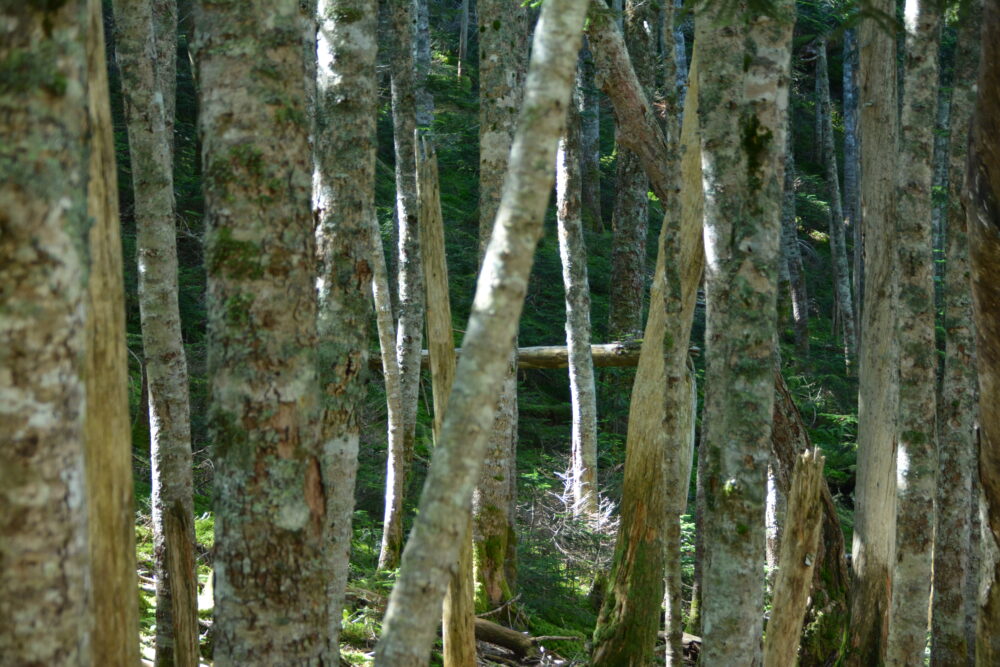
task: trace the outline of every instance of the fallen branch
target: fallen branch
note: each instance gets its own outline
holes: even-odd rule
[[[521,596],[520,592],[519,594],[509,600],[505,602],[500,606],[495,609],[477,615],[477,618],[484,618],[495,615],[497,614],[516,602]]]

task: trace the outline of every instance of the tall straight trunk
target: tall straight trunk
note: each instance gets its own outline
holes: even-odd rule
[[[787,124],[789,73],[794,6],[790,1],[775,6],[777,18],[739,14],[736,24],[722,25],[719,8],[707,8],[696,14],[696,36],[700,57],[713,66],[699,69],[699,101],[705,205],[706,303],[706,378],[704,433],[708,463],[706,486],[706,561],[703,567],[705,644],[702,659],[711,664],[760,663],[761,612],[763,608],[764,514],[773,404],[773,343],[776,332],[775,309],[781,224],[780,216]]]
[[[507,0],[480,0],[477,7],[479,25],[480,126],[479,141],[480,151],[479,248],[480,258],[484,254],[493,230],[517,120],[524,83],[524,68],[527,51],[528,18],[526,8]],[[477,587],[477,605],[481,610],[499,605],[512,597],[514,559],[510,559],[515,543],[513,503],[515,498],[517,421],[516,366],[516,336],[509,342],[508,367],[481,476],[473,499],[474,558]]]
[[[315,240],[310,201],[312,171],[305,38],[315,17],[303,15],[297,0],[258,1],[233,5],[200,3],[196,17],[195,52],[199,70],[200,134],[202,139],[205,181],[209,336],[210,422],[215,448],[215,662],[219,665],[258,663],[330,664],[329,586],[331,565],[329,499],[333,494],[333,457],[320,437],[322,409],[317,367]],[[247,51],[246,44],[266,43],[269,48]]]
[[[899,297],[896,334],[899,346],[899,384],[897,460],[897,506],[894,570],[892,581],[887,664],[910,665],[922,662],[927,641],[927,613],[932,575],[931,569],[937,460],[936,399],[937,352],[935,342],[934,278],[931,189],[933,178],[932,160],[937,102],[938,54],[942,25],[940,8],[936,0],[906,0],[906,98],[903,106],[897,187],[896,246]]]
[[[682,198],[679,129],[676,94],[668,99],[665,165],[671,197],[664,202],[666,213],[659,238],[658,257],[650,297],[651,306],[633,388],[629,418],[619,531],[607,590],[594,634],[593,665],[649,664],[660,624],[660,606],[663,599],[665,563],[668,551],[680,551],[679,540],[668,545],[667,534],[678,538],[679,514],[683,512],[691,461],[691,387],[687,364],[688,344],[702,265],[701,227],[698,215],[699,196]],[[679,600],[671,600],[671,656],[679,659],[680,627]],[[605,30],[611,23],[609,12],[590,11],[593,31]],[[639,107],[650,106],[640,88]],[[688,109],[687,119],[694,121],[696,109]],[[689,180],[687,189],[701,180],[697,177]]]
[[[985,2],[983,10],[980,65],[977,89],[978,94],[970,138],[968,168],[968,227],[974,315],[977,338],[976,350],[980,393],[980,437],[979,476],[985,499],[983,546],[984,555],[992,551],[994,556],[982,573],[979,622],[977,631],[976,664],[986,666],[1000,662],[1000,563],[995,556],[1000,533],[1000,412],[996,408],[1000,400],[1000,298],[1000,212],[995,205],[1000,199],[1000,9],[995,2]]]
[[[463,69],[466,64],[467,59],[468,37],[469,13],[469,6],[470,0],[461,0],[459,46],[457,64],[457,76],[460,80],[463,75]]]
[[[577,98],[581,127],[581,187],[582,215],[585,227],[594,232],[603,232],[604,228],[601,198],[600,149],[600,93],[595,81],[595,70],[593,57],[586,39],[581,52],[577,75],[578,86],[582,94]]]
[[[430,128],[433,123],[433,97],[427,86],[427,80],[431,68],[430,27],[428,0],[414,0],[414,57],[415,73],[414,80],[416,100],[416,123],[418,127]]]
[[[558,235],[565,295],[567,347],[569,351],[569,374],[572,409],[571,479],[573,499],[573,510],[576,515],[593,519],[598,513],[597,458],[597,421],[596,398],[591,348],[590,295],[587,268],[587,257],[581,215],[581,135],[579,107],[580,89],[577,85],[572,104],[568,111],[566,129],[560,141],[556,167]]]
[[[361,421],[360,410],[366,395],[366,373],[369,341],[370,297],[374,262],[371,258],[369,221],[374,219],[374,194],[377,104],[376,57],[377,3],[373,0],[320,0],[317,6],[316,55],[317,53],[313,199],[316,223],[317,255],[319,268],[317,325],[320,384],[326,395],[320,438],[331,454],[327,508],[331,532],[331,566],[328,597],[330,630],[327,638],[330,655],[337,659],[344,591],[346,587],[352,535],[351,529]]]
[[[859,351],[858,451],[853,550],[854,587],[847,664],[860,666],[884,662],[888,627],[890,580],[895,536],[895,451],[898,384],[895,307],[895,188],[898,120],[896,94],[895,39],[870,18],[860,25],[860,129],[863,139],[861,153],[864,262],[864,290]],[[880,0],[872,6],[891,15],[894,11],[894,0]]]
[[[946,221],[948,204],[947,197],[943,195],[949,191],[949,150],[951,103],[953,95],[954,76],[949,77],[947,68],[941,67],[939,73],[939,79],[936,98],[937,106],[934,134],[932,192],[932,213],[931,223],[934,258],[935,302],[941,303],[945,268]],[[942,44],[942,59],[944,56],[944,45]]]
[[[444,228],[440,205],[439,183],[436,157],[433,147],[424,139],[420,139],[417,150],[418,196],[420,207],[420,229],[427,294],[427,327],[434,405],[434,437],[440,437],[449,394],[454,380],[456,364],[445,249]],[[457,567],[450,579],[442,616],[444,664],[448,667],[474,667],[476,663],[476,643],[474,631],[474,588],[472,572],[471,507],[465,507],[466,526],[457,560]]]
[[[858,114],[858,54],[856,29],[850,28],[844,31],[843,48],[843,69],[842,84],[844,139],[843,154],[844,158],[843,205],[846,226],[849,228],[853,246],[852,261],[852,292],[854,299],[854,319],[856,326],[860,327],[861,319],[861,306],[863,290],[863,250],[861,222],[860,169]],[[860,332],[856,332],[856,337],[860,339]]]
[[[161,64],[174,73],[175,52],[168,49],[158,54],[152,0],[115,0],[116,54],[122,82],[122,93],[127,124],[137,232],[138,289],[145,368],[148,379],[150,444],[152,464],[152,502],[156,591],[156,665],[197,665],[198,653],[197,592],[194,557],[193,483],[187,366],[178,303],[178,267],[176,238],[172,136],[167,135],[165,98],[173,99],[174,81],[159,75],[160,55],[170,61]]]
[[[969,583],[977,580],[970,553],[973,547],[971,525],[973,510],[978,511],[978,491],[973,484],[976,462],[975,434],[977,377],[975,363],[975,330],[973,324],[965,206],[962,195],[964,181],[968,131],[975,102],[974,86],[979,58],[979,33],[982,2],[970,2],[970,9],[959,29],[950,115],[951,129],[947,155],[949,194],[942,221],[943,232],[946,240],[944,282],[941,291],[946,336],[943,372],[938,409],[938,480],[936,498],[931,647],[931,666],[967,665],[974,652],[967,639],[966,610],[975,599],[969,596]]]
[[[125,303],[116,162],[105,49],[102,2],[89,0],[87,34],[89,149],[89,176],[87,184],[87,216],[95,222],[89,232],[90,270],[87,301],[85,453],[91,580],[101,584],[93,588],[92,612],[96,622],[91,637],[93,663],[133,665],[139,662],[139,627],[136,570],[131,433],[128,400],[128,363],[126,343]]]
[[[609,300],[608,337],[613,340],[623,340],[642,337],[646,266],[646,243],[648,232],[648,200],[649,182],[639,158],[616,139],[618,151],[615,191],[616,195],[612,219],[612,267]],[[653,29],[657,23],[653,4],[639,0],[626,0],[624,18],[624,39],[637,77],[647,100],[652,100],[655,81],[653,57],[656,52],[656,37]],[[616,391],[626,393],[628,384],[617,386]],[[616,135],[628,130],[617,127]]]
[[[444,422],[421,498],[418,515],[403,554],[400,575],[391,594],[375,659],[377,664],[403,667],[426,664],[435,635],[435,624],[426,621],[438,615],[450,573],[454,570],[465,525],[464,514],[479,473],[509,357],[508,347],[515,334],[523,304],[534,251],[540,234],[554,174],[552,167],[571,95],[587,0],[552,0],[544,3],[534,36],[532,62],[525,87],[525,97],[494,234],[486,253]]]
[[[86,49],[89,23],[86,2],[73,1],[50,5],[5,2],[0,13],[0,133],[4,138],[0,156],[0,286],[0,443],[0,619],[0,655],[7,665],[90,665],[93,624],[84,460],[86,404],[85,371],[88,262],[87,159],[88,117]]]
[[[817,46],[816,74],[817,86],[817,113],[821,122],[822,153],[828,192],[830,212],[829,226],[836,299],[847,368],[849,372],[853,372],[856,349],[856,332],[849,265],[847,255],[845,228],[845,220],[842,203],[832,119],[832,110],[826,50],[827,46],[826,39],[821,37]]]
[[[400,422],[398,426],[390,423],[383,532],[379,561],[379,569],[392,569],[397,567],[403,543],[403,502],[414,443],[420,369],[419,357],[422,344],[424,294],[418,230],[415,170],[414,134],[416,126],[416,101],[413,0],[391,0],[388,5],[392,39],[390,50],[393,130],[395,152],[396,214],[398,225],[398,293],[399,313],[396,331],[396,361],[399,367],[400,387],[399,392]],[[401,436],[397,440],[392,437],[396,432]]]
[[[796,349],[803,354],[809,354],[809,312],[807,288],[801,253],[798,238],[796,208],[796,194],[795,190],[796,172],[791,140],[786,142],[786,161],[783,181],[782,218],[782,252],[788,271],[789,294],[791,303]],[[790,124],[788,133],[791,138],[792,128]]]

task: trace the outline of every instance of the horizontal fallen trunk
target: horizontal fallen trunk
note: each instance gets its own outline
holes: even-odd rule
[[[486,642],[500,646],[513,652],[518,660],[523,660],[527,658],[536,658],[540,656],[538,649],[530,636],[484,619],[479,618],[475,619],[475,635],[477,640]]]

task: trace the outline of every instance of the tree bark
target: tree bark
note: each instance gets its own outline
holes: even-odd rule
[[[427,80],[431,67],[431,59],[429,13],[428,0],[414,0],[414,55],[415,75],[414,80],[416,100],[416,123],[418,127],[428,128],[432,126],[434,118],[434,104],[433,97],[427,87]]]
[[[526,8],[507,0],[480,0],[477,9],[479,25],[480,124],[479,143],[480,149],[479,252],[482,259],[493,230],[522,97],[527,50],[528,18]],[[477,594],[477,608],[483,610],[498,606],[512,597],[513,578],[516,568],[514,518],[517,431],[516,338],[510,344],[508,366],[481,475],[473,499],[474,544],[473,549]]]
[[[90,144],[87,214],[94,222],[89,233],[90,271],[87,302],[86,383],[87,407],[85,428],[87,492],[91,580],[101,583],[93,589],[92,614],[96,620],[91,638],[93,663],[133,665],[139,662],[139,630],[136,568],[131,435],[128,401],[128,364],[126,343],[125,304],[117,179],[105,49],[102,2],[88,1],[89,22],[87,26],[88,112]]]
[[[459,45],[457,64],[457,76],[460,80],[463,75],[463,71],[467,58],[468,35],[469,13],[469,4],[470,0],[461,0],[460,28]]]
[[[165,99],[174,99],[175,79],[167,79],[167,72],[175,73],[175,51],[156,47],[167,39],[155,33],[155,26],[176,35],[176,26],[154,21],[153,0],[115,0],[116,55],[121,76],[133,186],[139,267],[139,302],[145,367],[149,385],[149,425],[152,467],[152,503],[156,592],[156,665],[197,665],[198,655],[197,591],[194,555],[193,483],[187,363],[182,337],[178,297],[178,270],[173,179],[173,136],[167,134]]]
[[[842,84],[844,139],[843,154],[844,158],[843,205],[846,224],[850,231],[853,246],[852,263],[852,292],[854,299],[854,320],[857,328],[856,337],[860,340],[861,306],[863,291],[863,244],[861,223],[860,174],[858,116],[858,54],[856,28],[848,28],[844,33],[842,67],[843,71]]]
[[[314,202],[319,273],[317,324],[320,385],[326,395],[320,436],[331,456],[327,510],[331,527],[328,642],[330,655],[337,661],[344,591],[347,583],[352,534],[351,525],[361,423],[360,410],[366,395],[365,379],[368,359],[370,306],[374,262],[370,242],[370,222],[375,219],[374,200],[377,103],[376,58],[377,4],[372,0],[320,0],[317,6],[316,52],[317,56],[314,161]]]
[[[428,307],[426,317],[431,364],[435,438],[439,438],[455,373],[456,362],[445,251],[444,228],[440,205],[439,184],[436,157],[433,147],[425,138],[418,139],[417,161],[417,185],[420,210],[420,229]],[[466,525],[457,561],[457,566],[450,579],[442,616],[443,630],[444,664],[448,667],[474,667],[476,663],[476,645],[474,627],[474,588],[472,572],[471,507],[465,507]]]
[[[896,97],[895,38],[869,18],[860,25],[860,128],[863,139],[861,153],[864,262],[864,291],[859,352],[859,393],[858,442],[853,569],[855,576],[847,664],[860,667],[884,662],[888,627],[891,565],[894,561],[896,408],[898,392],[898,351],[895,341],[895,190],[898,114]],[[879,0],[872,7],[893,16],[895,3],[891,0]]]
[[[594,232],[601,233],[604,229],[601,195],[600,150],[600,92],[595,82],[595,73],[594,58],[585,38],[577,71],[577,85],[582,94],[577,98],[581,127],[581,167],[582,215],[585,227]]]
[[[416,128],[416,84],[415,80],[413,0],[391,0],[388,5],[391,24],[391,88],[395,155],[396,215],[398,226],[398,294],[399,310],[395,347],[400,379],[399,399],[401,420],[398,429],[391,425],[387,461],[386,491],[382,541],[379,558],[379,569],[392,569],[397,567],[403,543],[403,502],[414,443],[419,381],[419,357],[422,340],[424,297],[418,228],[415,171],[414,132]],[[393,440],[392,435],[397,429],[402,437]]]
[[[849,266],[847,256],[844,215],[841,197],[839,176],[833,130],[829,77],[826,52],[827,44],[824,36],[817,45],[816,75],[818,113],[822,130],[821,147],[828,191],[830,211],[829,225],[834,284],[846,365],[849,373],[853,373],[856,353],[856,332]]]
[[[772,600],[772,614],[768,622],[764,650],[764,665],[778,666],[795,664],[817,556],[823,513],[820,491],[823,480],[824,458],[817,449],[798,455],[792,474],[778,568]]]
[[[565,295],[567,348],[569,355],[569,374],[572,409],[571,479],[573,498],[573,511],[578,516],[594,519],[598,513],[597,458],[597,420],[596,397],[591,349],[590,294],[587,270],[587,257],[581,217],[581,118],[579,112],[579,87],[577,87],[557,156],[557,226]]]
[[[977,334],[977,353],[980,391],[980,444],[979,475],[985,497],[984,552],[995,551],[1000,535],[1000,412],[996,408],[1000,399],[1000,288],[1000,211],[996,208],[1000,197],[1000,43],[1000,8],[994,2],[984,2],[978,92],[970,139],[968,169],[968,227],[974,315]],[[984,666],[1000,662],[1000,563],[994,557],[982,574],[979,620],[977,638],[976,664]]]
[[[321,394],[317,376],[316,334],[315,245],[310,200],[312,170],[305,39],[315,16],[304,16],[297,0],[259,1],[232,5],[201,2],[196,19],[195,51],[199,70],[200,119],[205,179],[209,335],[210,421],[215,448],[215,663],[220,666],[255,663],[330,664],[329,582],[332,555],[327,501],[333,494],[333,459],[320,439]],[[268,44],[268,49],[248,49],[248,45]]]
[[[90,665],[93,622],[84,458],[86,393],[84,375],[87,304],[87,183],[88,79],[86,51],[89,21],[86,2],[73,1],[54,4],[5,3],[0,12],[0,130],[4,139],[0,158],[0,280],[0,436],[0,619],[0,657],[10,665]]]
[[[972,566],[972,538],[971,521],[974,511],[978,513],[978,491],[973,483],[976,462],[977,380],[975,361],[975,331],[973,323],[966,211],[963,195],[969,128],[975,101],[975,82],[979,59],[979,36],[982,2],[973,2],[959,29],[950,115],[951,123],[947,153],[949,194],[942,221],[946,245],[944,280],[942,295],[946,336],[943,374],[938,405],[938,480],[936,498],[931,647],[931,666],[967,665],[975,654],[967,639],[966,609],[974,605],[975,596],[969,596],[969,582],[977,582],[977,571]]]
[[[465,353],[459,362],[445,418],[420,502],[419,512],[403,555],[400,574],[389,601],[380,642],[376,648],[376,664],[403,667],[426,664],[435,632],[426,619],[437,616],[449,575],[453,572],[464,527],[463,508],[467,507],[482,463],[499,393],[523,303],[533,255],[540,234],[554,174],[552,167],[569,100],[586,7],[584,0],[552,0],[544,4],[535,33],[532,63],[525,88],[525,99],[511,153],[510,165],[493,237],[485,255],[464,343]]]
[[[787,141],[785,170],[783,182],[782,217],[782,252],[788,273],[789,294],[791,303],[796,348],[802,354],[809,354],[809,309],[807,288],[804,269],[799,244],[797,227],[795,182],[796,178],[794,155],[791,140]],[[792,129],[790,124],[789,133],[790,138]]]
[[[941,32],[941,10],[936,0],[906,0],[906,97],[903,104],[899,164],[897,172],[897,204],[895,248],[897,252],[899,301],[896,308],[900,366],[898,416],[895,564],[892,580],[887,665],[912,665],[923,661],[927,640],[927,608],[930,596],[937,458],[936,436],[936,386],[937,354],[935,339],[934,273],[931,190],[933,181],[932,159],[934,142],[933,130],[936,118],[938,48]]]
[[[775,8],[778,19],[762,15],[721,24],[720,8],[708,6],[696,15],[696,38],[701,59],[713,65],[699,70],[699,100],[705,209],[706,297],[706,382],[704,432],[708,462],[706,486],[706,561],[703,567],[705,648],[702,658],[709,664],[758,664],[760,660],[761,612],[763,608],[764,513],[774,390],[772,377],[781,203],[787,122],[789,72],[794,3],[784,2]]]

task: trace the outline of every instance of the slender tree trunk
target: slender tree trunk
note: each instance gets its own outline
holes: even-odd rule
[[[165,100],[174,98],[174,81],[159,73],[162,55],[166,71],[175,72],[175,50],[157,48],[152,0],[115,0],[116,56],[121,74],[135,204],[139,266],[139,303],[142,326],[144,361],[149,384],[149,425],[152,467],[152,499],[156,593],[156,665],[192,665],[198,662],[197,592],[194,555],[193,486],[187,364],[182,338],[178,298],[178,269],[173,182],[172,137],[167,134]],[[176,28],[161,22],[160,28],[176,35]]]
[[[493,230],[523,91],[528,28],[527,10],[519,4],[503,0],[480,0],[477,9],[479,24],[480,126],[479,142],[480,148],[479,253],[483,256]],[[477,584],[477,606],[482,610],[496,606],[512,598],[513,574],[516,561],[511,558],[515,541],[513,504],[515,498],[517,421],[516,366],[516,336],[510,344],[508,367],[483,468],[473,500],[474,548],[475,575]]]
[[[841,322],[846,365],[849,372],[853,372],[856,353],[856,332],[849,265],[847,255],[845,231],[845,220],[841,198],[839,177],[833,129],[829,79],[826,51],[826,38],[821,38],[817,46],[816,75],[817,79],[818,113],[821,123],[822,152],[830,206],[829,228],[836,298]]]
[[[303,16],[297,0],[274,0],[227,5],[203,3],[198,7],[196,39],[207,217],[206,254],[208,277],[210,420],[215,448],[215,661],[218,665],[278,663],[330,664],[329,588],[332,553],[327,501],[333,494],[333,458],[320,438],[321,402],[317,368],[315,241],[310,202],[312,171],[304,37],[315,16]],[[247,43],[267,43],[270,48],[247,53]]]
[[[415,173],[414,133],[416,126],[416,98],[413,0],[390,0],[389,5],[392,38],[391,55],[391,87],[395,154],[396,200],[396,216],[398,223],[398,288],[399,316],[396,331],[396,360],[399,367],[401,424],[397,429],[390,425],[383,535],[379,558],[379,569],[392,569],[397,567],[403,543],[403,503],[407,477],[414,444],[419,378],[419,356],[422,345],[424,298],[418,228]],[[401,438],[393,439],[393,432],[400,432]]]
[[[975,330],[973,325],[965,205],[962,199],[968,131],[975,100],[974,84],[979,60],[979,36],[982,2],[970,2],[970,11],[960,26],[950,113],[951,131],[947,154],[949,194],[941,224],[946,242],[944,281],[941,291],[946,335],[944,365],[938,412],[938,452],[933,581],[931,666],[967,665],[974,654],[967,640],[965,611],[970,605],[968,582],[977,580],[970,555],[972,548],[971,518],[974,510],[978,513],[978,494],[973,484],[976,460],[975,434],[977,377],[975,363]]]
[[[792,142],[788,140],[786,148],[786,162],[783,182],[782,217],[782,249],[788,272],[789,295],[791,302],[796,348],[802,354],[809,354],[809,307],[805,276],[798,238],[796,210],[796,195],[795,188],[796,174]],[[789,137],[793,130],[789,125]]]
[[[784,522],[787,532],[782,540],[777,574],[772,601],[772,614],[768,622],[764,650],[764,664],[775,667],[795,664],[816,561],[816,557],[822,525],[823,506],[820,492],[823,481],[824,458],[817,449],[801,454],[796,460],[787,501],[787,514]]]
[[[72,1],[51,5],[5,3],[0,11],[0,133],[4,138],[0,156],[0,286],[0,438],[0,619],[0,657],[9,665],[90,665],[93,622],[84,458],[86,389],[83,375],[86,351],[87,281],[87,111],[87,2]]]
[[[860,130],[864,138],[861,151],[864,263],[864,289],[859,356],[858,450],[853,553],[854,588],[847,664],[861,667],[884,662],[888,629],[890,583],[895,531],[895,453],[898,376],[895,313],[895,188],[898,120],[896,95],[895,38],[869,18],[860,25]],[[893,15],[893,0],[879,0],[873,7]]]
[[[569,375],[572,406],[572,471],[571,476],[574,514],[593,519],[598,511],[597,462],[597,418],[593,363],[591,354],[590,293],[587,272],[587,258],[581,216],[581,137],[578,99],[580,95],[577,87],[557,156],[557,225],[565,295],[567,347],[569,351]]]
[[[695,17],[699,57],[713,66],[698,70],[705,213],[706,293],[706,381],[704,435],[708,457],[706,555],[703,573],[705,642],[702,658],[710,664],[760,664],[761,613],[763,608],[764,514],[774,392],[772,376],[778,258],[781,230],[780,213],[787,124],[788,85],[794,5],[785,1],[775,8],[781,20],[764,16],[722,26],[718,7],[705,8]]]
[[[457,76],[460,80],[463,75],[463,69],[466,63],[467,57],[469,14],[469,4],[470,0],[461,0],[460,28],[459,45],[457,65]]]
[[[89,0],[87,33],[88,111],[90,145],[87,214],[94,222],[89,233],[90,274],[88,283],[85,374],[87,403],[85,430],[87,495],[91,580],[100,584],[93,589],[92,612],[95,623],[91,640],[93,664],[139,664],[139,631],[136,569],[131,434],[128,401],[128,365],[126,341],[125,304],[117,179],[105,49],[102,2]]]
[[[526,83],[524,102],[494,234],[486,253],[456,375],[440,437],[431,464],[414,527],[403,554],[400,575],[390,597],[381,639],[376,648],[376,664],[397,667],[426,664],[435,633],[434,625],[426,621],[437,616],[450,573],[453,572],[465,526],[464,508],[468,506],[483,458],[509,356],[507,347],[514,336],[523,303],[534,250],[540,235],[554,175],[552,167],[572,90],[573,76],[586,8],[586,0],[551,0],[543,5],[534,38],[532,63]]]
[[[896,308],[900,366],[897,457],[897,508],[894,569],[892,581],[887,664],[912,665],[922,662],[926,646],[933,546],[935,479],[937,464],[936,431],[936,384],[937,354],[935,339],[934,276],[931,202],[933,135],[936,114],[938,49],[941,32],[941,12],[936,0],[907,0],[906,13],[907,48],[906,87],[908,92],[903,107],[897,187],[896,246],[900,300]]]
[[[659,627],[659,611],[664,589],[665,560],[668,550],[679,552],[679,543],[666,544],[667,531],[676,536],[671,524],[679,524],[690,476],[691,440],[691,388],[687,365],[688,343],[702,264],[698,195],[681,197],[680,143],[676,93],[668,99],[667,163],[661,166],[672,185],[659,240],[658,257],[650,297],[651,308],[643,340],[630,408],[620,523],[608,588],[595,631],[592,665],[649,664]],[[672,600],[671,655],[679,657],[679,601]],[[611,22],[608,12],[591,12],[591,30],[604,30],[599,21]],[[649,104],[640,89],[638,104],[645,108]],[[696,111],[689,108],[688,119],[694,121]],[[697,185],[701,178],[691,178],[687,185]]]
[[[939,73],[939,82],[937,88],[937,108],[934,132],[931,223],[934,264],[935,302],[940,304],[943,298],[942,292],[945,270],[946,221],[948,205],[946,194],[949,190],[949,171],[950,121],[954,82],[954,76],[948,77],[947,68],[941,67]]]
[[[980,446],[979,475],[985,499],[984,552],[995,552],[1000,538],[1000,412],[996,408],[1000,400],[1000,288],[1000,213],[995,205],[1000,199],[1000,36],[1000,9],[995,2],[985,2],[982,22],[980,67],[977,89],[978,93],[969,148],[968,175],[968,226],[974,314],[977,337],[976,353],[978,361],[980,396]],[[977,637],[976,664],[984,666],[1000,662],[1000,562],[993,558],[983,573],[982,592]]]
[[[577,84],[582,94],[577,98],[581,129],[581,184],[582,215],[585,228],[598,233],[604,232],[601,197],[600,150],[600,92],[596,85],[594,61],[587,39],[585,38],[577,71]]]
[[[418,127],[430,128],[433,123],[433,97],[427,87],[427,80],[431,67],[430,33],[428,0],[414,0],[415,21],[414,42],[414,55],[415,75],[414,80],[416,100],[416,122]]]
[[[859,139],[858,134],[858,53],[856,31],[853,27],[844,31],[843,50],[843,72],[842,83],[844,138],[843,154],[844,158],[843,206],[846,224],[850,231],[853,246],[852,263],[852,292],[854,299],[854,319],[856,326],[860,328],[863,287],[863,250],[861,216]],[[860,340],[860,331],[856,331],[856,337]]]
[[[327,394],[320,437],[331,454],[327,508],[331,530],[331,566],[328,597],[330,630],[326,641],[336,664],[344,591],[346,587],[352,535],[351,527],[360,432],[360,411],[366,395],[365,378],[369,344],[370,294],[373,272],[369,224],[374,218],[374,193],[377,103],[376,58],[377,3],[372,0],[320,0],[317,7],[317,90],[315,114],[314,199],[319,274],[317,323],[320,385]]]

